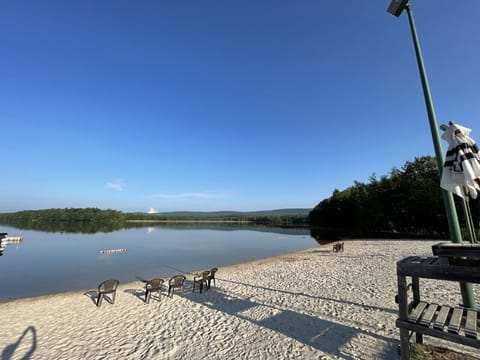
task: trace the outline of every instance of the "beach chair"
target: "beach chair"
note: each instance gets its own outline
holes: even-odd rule
[[[181,289],[182,291],[182,296],[184,293],[184,282],[186,278],[184,275],[176,275],[172,277],[171,277],[169,281],[168,295],[171,297],[173,296],[173,293],[175,289]]]
[[[112,294],[111,297],[111,303],[114,304],[116,295],[116,290],[119,283],[119,281],[114,279],[108,279],[110,280],[103,281],[98,287],[98,295],[96,303],[97,307],[101,306],[102,300],[104,296],[105,298],[107,294]],[[108,302],[108,297],[107,300]]]
[[[164,282],[164,279],[159,278],[155,278],[146,282],[145,287],[145,302],[148,303],[150,299],[152,292],[158,292],[159,300],[160,300],[162,286]]]
[[[335,243],[333,246],[333,250],[331,251],[336,252],[343,252],[344,250],[344,242],[338,242],[340,243]]]
[[[212,279],[216,287],[215,275],[218,270],[219,269],[215,267],[210,270],[210,274],[208,280],[207,288],[209,289],[211,285],[211,284]]]
[[[208,290],[208,283],[210,275],[210,271],[206,270],[208,271],[204,271],[198,276],[194,276],[193,285],[193,293],[195,290],[195,284],[199,284],[199,290],[201,294],[203,289],[204,284],[205,286]]]

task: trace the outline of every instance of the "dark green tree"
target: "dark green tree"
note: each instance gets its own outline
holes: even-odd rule
[[[441,190],[439,185],[440,181],[435,159],[430,156],[421,156],[405,163],[401,170],[394,168],[388,176],[383,176],[378,180],[374,173],[367,184],[355,181],[353,186],[348,188],[343,191],[335,190],[331,197],[320,202],[310,213],[310,221],[312,226],[343,229],[352,234],[371,235],[382,233],[400,233],[421,236],[446,236],[448,231]]]

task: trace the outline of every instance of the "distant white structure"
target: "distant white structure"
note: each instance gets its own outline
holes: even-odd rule
[[[127,249],[125,248],[122,248],[118,249],[112,249],[104,250],[100,250],[100,254],[108,254],[122,252],[127,252]]]
[[[23,237],[21,236],[8,236],[8,233],[0,233],[0,255],[3,255],[3,252],[8,244],[19,243],[23,241]]]

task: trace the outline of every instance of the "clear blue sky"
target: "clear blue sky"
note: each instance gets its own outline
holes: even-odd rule
[[[312,208],[336,189],[343,190],[357,181],[366,182],[373,173],[380,177],[418,156],[434,154],[421,86],[406,12],[399,19],[385,12],[391,0],[296,1],[217,1],[20,1],[0,1],[0,128],[1,134],[0,211],[64,207],[95,207],[125,211],[224,210],[246,211],[296,207]],[[473,129],[472,138],[480,138],[480,21],[480,0],[413,0],[413,8],[439,124],[453,120]]]

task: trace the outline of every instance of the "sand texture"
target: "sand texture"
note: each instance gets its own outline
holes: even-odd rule
[[[105,300],[99,309],[94,305],[96,284],[92,284],[92,289],[0,303],[0,359],[239,359],[398,359],[399,330],[394,326],[399,308],[394,299],[397,292],[396,261],[408,255],[430,255],[433,241],[393,240],[348,240],[343,253],[333,253],[331,244],[299,252],[218,269],[215,286],[203,293],[192,292],[192,275],[188,273],[184,295],[177,291],[172,298],[152,296],[149,304],[144,303],[144,285],[141,281],[119,285],[114,305]],[[444,304],[460,304],[461,297],[458,283],[422,280],[422,296]],[[425,338],[427,343],[443,345],[474,355],[476,350],[431,338]],[[475,284],[474,291],[479,304],[479,290]]]

